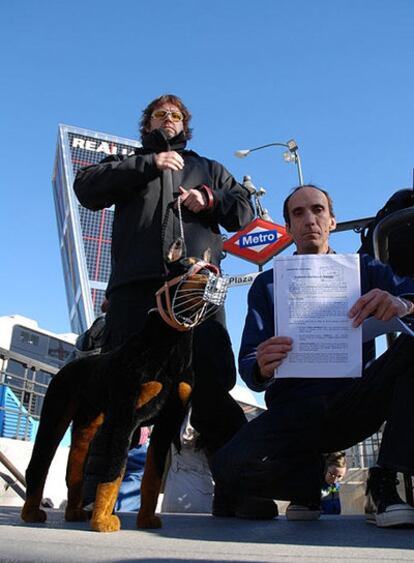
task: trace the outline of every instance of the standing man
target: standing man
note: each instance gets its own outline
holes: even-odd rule
[[[222,257],[222,240],[220,225],[228,231],[237,231],[253,219],[253,212],[247,190],[237,182],[222,165],[185,148],[192,135],[190,127],[191,114],[180,98],[174,95],[163,95],[150,103],[143,111],[140,127],[142,146],[129,156],[110,156],[100,163],[80,170],[75,180],[74,189],[81,204],[90,209],[96,210],[115,205],[112,244],[112,271],[107,290],[109,306],[106,318],[105,349],[109,350],[124,342],[129,335],[142,329],[149,309],[156,307],[155,294],[167,276],[166,254],[171,244],[179,235],[184,239],[187,255],[200,257],[208,247],[211,251],[211,261],[219,267]],[[226,329],[224,309],[194,330],[194,365],[196,381],[192,397],[192,424],[200,435],[200,444],[209,456],[227,441],[245,422],[244,412],[227,392],[235,385],[236,373],[230,339]]]
[[[381,527],[414,525],[414,508],[403,502],[396,491],[396,471],[414,474],[414,411],[411,404],[414,393],[414,338],[403,335],[381,356],[363,370],[363,378],[322,378],[304,379],[296,378],[278,379],[274,372],[292,351],[292,338],[274,333],[274,296],[273,269],[257,277],[249,293],[247,317],[242,338],[239,360],[240,373],[249,387],[256,391],[266,390],[267,411],[242,428],[213,458],[213,475],[219,485],[238,483],[238,492],[291,501],[286,513],[289,520],[313,520],[319,518],[322,467],[320,454],[346,449],[372,435],[387,420],[376,468],[370,468],[367,486],[367,517]],[[361,296],[348,313],[356,328],[371,314],[381,320],[389,320],[394,316],[403,317],[413,312],[414,286],[411,280],[394,275],[390,268],[366,255],[361,255]],[[295,243],[298,254],[324,254],[333,252],[329,245],[329,234],[336,226],[332,202],[327,192],[309,184],[296,189],[284,202],[284,216],[287,228]]]

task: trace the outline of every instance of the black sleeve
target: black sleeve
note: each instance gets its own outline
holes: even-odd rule
[[[102,209],[132,197],[135,191],[141,187],[145,187],[148,181],[157,176],[159,172],[153,161],[153,154],[139,155],[135,154],[127,157],[111,156],[106,158],[98,164],[89,166],[79,170],[75,178],[74,189],[80,203],[85,207],[92,210]]]

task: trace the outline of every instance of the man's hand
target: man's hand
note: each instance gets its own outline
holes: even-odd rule
[[[168,170],[178,171],[184,169],[184,161],[181,155],[173,150],[168,152],[162,152],[154,155],[154,160],[156,167],[160,170]]]
[[[288,354],[292,349],[292,345],[293,341],[290,337],[274,336],[263,342],[257,347],[256,360],[259,367],[261,377],[265,380],[270,379],[273,375],[274,370],[279,367]]]
[[[359,298],[350,310],[348,315],[353,321],[353,327],[358,327],[367,318],[372,315],[377,319],[387,321],[395,316],[400,317],[405,316],[409,311],[409,307],[406,301],[387,292],[376,288],[370,291]]]
[[[185,190],[182,186],[179,187],[180,195],[180,200],[182,205],[194,213],[197,213],[207,208],[207,203],[201,191],[196,189]]]

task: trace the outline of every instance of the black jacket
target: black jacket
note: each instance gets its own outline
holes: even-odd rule
[[[79,170],[74,185],[75,192],[81,204],[92,210],[98,210],[115,205],[112,241],[112,272],[108,287],[108,294],[119,286],[132,282],[164,278],[167,272],[164,260],[169,246],[180,234],[178,211],[174,205],[181,186],[188,189],[206,185],[212,190],[214,201],[212,209],[195,214],[182,206],[182,216],[187,255],[200,257],[206,248],[211,248],[213,263],[220,265],[222,242],[219,225],[230,231],[237,231],[253,219],[253,211],[247,190],[240,185],[221,164],[200,156],[193,151],[185,150],[186,141],[182,133],[169,141],[159,129],[143,137],[143,147],[135,150],[135,154],[128,156],[110,156],[97,165],[92,165]],[[159,171],[154,162],[154,153],[174,150],[182,154],[185,164],[183,171]]]

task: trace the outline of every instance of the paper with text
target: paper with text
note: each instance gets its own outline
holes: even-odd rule
[[[275,300],[275,335],[290,336],[293,340],[293,349],[275,372],[275,377],[330,377],[334,378],[347,377],[360,377],[362,373],[362,342],[361,327],[353,328],[351,319],[348,318],[348,311],[361,295],[359,255],[354,254],[326,254],[318,255],[277,256],[274,260]]]

